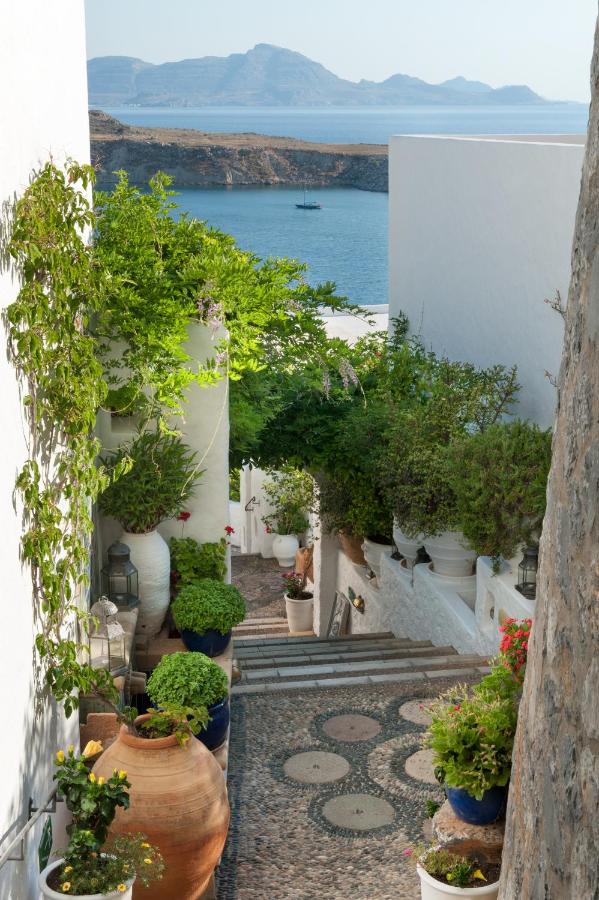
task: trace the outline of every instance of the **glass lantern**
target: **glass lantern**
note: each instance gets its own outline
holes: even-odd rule
[[[519,579],[516,588],[527,599],[534,600],[536,596],[536,590],[538,570],[538,547],[525,547],[523,557],[518,567]]]
[[[129,671],[129,662],[127,658],[125,643],[125,633],[123,627],[116,619],[119,608],[106,597],[101,597],[91,608],[90,613],[96,620],[90,633],[90,665],[96,669],[104,669],[114,676],[125,674]]]
[[[120,609],[129,610],[139,605],[138,572],[130,559],[130,550],[128,546],[120,541],[116,541],[108,549],[108,563],[103,568],[101,573],[102,585],[102,592]]]

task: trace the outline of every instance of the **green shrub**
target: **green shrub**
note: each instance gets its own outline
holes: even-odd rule
[[[148,533],[164,520],[174,517],[193,492],[195,484],[202,473],[197,468],[195,461],[196,455],[177,436],[156,432],[143,432],[129,444],[125,444],[103,461],[110,475],[118,474],[99,497],[99,504],[102,512],[117,519],[126,531],[138,534]]]
[[[263,517],[262,521],[275,532],[280,535],[301,534],[309,527],[308,513],[314,508],[314,481],[308,473],[298,469],[289,468],[279,472],[274,472],[269,480],[265,481],[263,487],[266,495],[275,510],[272,514]]]
[[[429,706],[433,718],[424,738],[424,746],[432,749],[436,776],[440,782],[450,787],[463,789],[480,801],[487,790],[497,786],[505,786],[509,781],[518,710],[518,686],[508,670],[504,669],[499,678],[493,675],[488,682],[484,679],[474,690],[460,684],[446,692]]]
[[[464,888],[480,887],[482,882],[486,882],[488,879],[481,869],[481,864],[475,859],[468,858],[436,845],[429,846],[419,845],[407,852],[426,872],[434,878],[453,887]],[[483,864],[483,868],[488,868],[488,864]]]
[[[244,619],[246,610],[244,599],[238,590],[232,585],[211,579],[201,579],[187,585],[180,591],[172,605],[172,610],[176,626],[180,630],[192,631],[199,634],[212,630],[226,634]]]
[[[173,538],[169,542],[171,558],[171,570],[177,573],[177,586],[182,587],[197,579],[208,578],[223,581],[227,573],[226,556],[226,550],[227,544],[224,538],[217,542],[211,542],[200,544],[192,538]]]
[[[498,571],[501,558],[511,559],[521,545],[538,540],[546,506],[546,487],[551,458],[551,432],[542,430],[530,423],[516,420],[494,424],[483,432],[461,438],[452,445],[449,454],[449,482],[455,497],[457,516],[464,534],[478,554],[493,557],[494,571]]]
[[[183,707],[209,707],[226,697],[228,693],[228,681],[225,672],[211,659],[202,653],[194,652],[179,652],[164,655],[147,682],[147,693],[156,705],[173,704]]]

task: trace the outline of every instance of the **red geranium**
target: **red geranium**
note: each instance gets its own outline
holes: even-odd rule
[[[227,525],[224,529],[227,535],[229,536],[235,533],[235,529],[231,526]]]
[[[521,683],[523,682],[526,668],[528,647],[532,623],[532,619],[514,620],[509,618],[500,629],[502,636],[500,644],[500,655],[503,662],[512,672],[515,678]]]
[[[186,511],[181,511],[177,516],[177,520],[184,522],[185,522],[190,518],[191,514],[190,512]]]

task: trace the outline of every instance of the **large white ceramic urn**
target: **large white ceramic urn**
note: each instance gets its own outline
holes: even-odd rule
[[[165,620],[170,598],[170,552],[167,544],[156,529],[145,534],[136,534],[129,532],[124,532],[120,540],[130,548],[131,560],[138,571],[139,596],[140,602],[136,633],[151,637],[159,633]]]

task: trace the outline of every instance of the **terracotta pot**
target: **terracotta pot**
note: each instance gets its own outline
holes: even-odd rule
[[[226,839],[229,821],[229,808],[223,772],[211,752],[194,737],[181,747],[175,736],[156,739],[148,739],[134,736],[123,726],[116,741],[103,754],[93,768],[94,773],[109,778],[115,768],[126,771],[131,784],[129,810],[118,810],[109,833],[141,832],[147,835],[149,842],[158,846],[165,860],[166,868],[163,878],[144,889],[141,885],[134,885],[134,899],[139,900],[162,900],[173,897],[179,900],[191,900],[202,895],[220,858]],[[136,722],[142,722],[148,716],[142,716]]]
[[[339,531],[338,536],[342,550],[352,563],[361,566],[366,566],[366,561],[362,547],[362,539]]]

